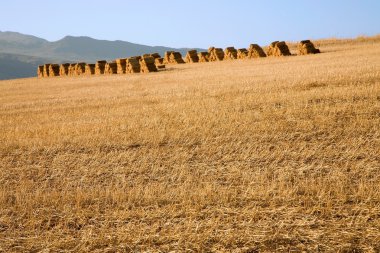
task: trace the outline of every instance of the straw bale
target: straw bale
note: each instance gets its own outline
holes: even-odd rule
[[[96,62],[95,67],[95,75],[100,75],[104,74],[105,68],[105,66],[107,62],[104,60],[100,60]]]
[[[45,66],[41,65],[37,67],[37,77],[39,78],[43,78],[44,76],[44,67]]]
[[[153,53],[149,55],[151,56],[155,59],[160,58],[162,58],[159,53]]]
[[[157,58],[156,57],[155,62],[156,65],[160,65],[164,64],[164,58]]]
[[[164,64],[170,64],[170,57],[173,52],[174,51],[167,51],[166,53],[165,51],[164,58]]]
[[[85,71],[86,63],[82,62],[75,64],[74,71],[74,76],[78,76],[86,74],[85,73]]]
[[[140,73],[141,69],[139,59],[140,58],[142,57],[131,57],[126,60],[126,73]]]
[[[126,72],[126,59],[124,58],[120,59],[116,59],[117,69],[117,74],[125,74]]]
[[[44,64],[43,67],[43,76],[45,77],[49,77],[49,68],[50,64]]]
[[[182,56],[179,52],[171,51],[166,51],[164,57],[164,64],[181,64],[185,63],[185,62],[182,57]]]
[[[179,64],[184,64],[185,62],[181,54],[182,53],[177,52],[173,52],[171,55],[171,59],[170,57],[172,63]]]
[[[104,74],[108,75],[117,74],[117,63],[115,62],[110,62],[106,63],[105,67]]]
[[[216,48],[212,47],[210,48],[209,49],[209,61],[222,61],[224,58],[224,53],[223,49],[219,48]]]
[[[240,49],[238,49],[237,52],[237,59],[246,59],[248,56],[248,50],[244,48]]]
[[[288,47],[284,41],[278,42],[279,41],[275,41],[270,44],[267,50],[267,55],[270,56],[289,56],[291,55],[290,51]]]
[[[142,57],[142,59],[140,61],[140,68],[141,73],[145,73],[156,72],[158,71],[156,66],[155,63],[155,58],[152,57],[152,56],[148,56],[146,57]]]
[[[198,54],[199,62],[208,62],[209,60],[209,53],[207,52],[199,52]]]
[[[158,69],[162,69],[166,68],[165,64],[164,63],[164,59],[162,58],[155,58],[155,64],[157,68]]]
[[[68,76],[69,72],[69,69],[70,63],[63,63],[65,64],[61,64],[60,67],[60,76]]]
[[[68,76],[73,76],[75,71],[75,67],[76,63],[71,63],[68,68]]]
[[[199,58],[198,55],[197,50],[192,50],[188,51],[185,58],[185,62],[188,63],[195,63],[199,62]]]
[[[237,59],[237,50],[233,47],[227,47],[224,52],[224,60],[232,60]]]
[[[320,53],[320,50],[315,48],[314,44],[309,40],[304,40],[300,42],[297,47],[299,55],[315,54]]]
[[[49,67],[49,77],[52,77],[59,76],[60,70],[60,65],[58,64],[50,64]]]
[[[251,44],[248,50],[248,58],[251,58],[249,59],[255,58],[266,57],[266,55],[263,49],[257,44]]]
[[[95,73],[95,65],[97,64],[86,64],[85,69],[85,74],[88,75],[94,75]]]

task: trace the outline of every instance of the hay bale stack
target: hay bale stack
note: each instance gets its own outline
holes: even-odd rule
[[[291,55],[290,51],[288,47],[284,41],[280,42],[276,41],[277,42],[272,42],[268,48],[267,53],[268,56],[289,56]]]
[[[120,59],[116,59],[117,69],[117,74],[125,74],[126,72],[126,59],[124,58]]]
[[[49,67],[49,77],[52,77],[59,76],[60,72],[60,65],[58,64],[50,64]]]
[[[209,49],[209,61],[213,62],[214,61],[222,61],[224,58],[224,53],[223,49],[219,48],[216,48],[212,47],[210,48]]]
[[[60,65],[60,69],[59,73],[60,71],[60,76],[68,76],[69,74],[69,68],[70,64],[69,63],[65,63]]]
[[[85,75],[94,75],[95,73],[95,64],[86,64],[85,69]]]
[[[299,55],[315,54],[320,53],[320,50],[315,48],[314,44],[309,40],[304,40],[299,43],[297,48],[298,48]]]
[[[267,51],[267,56],[273,56],[275,51],[275,47],[278,42],[279,44],[279,41],[275,41],[273,42],[268,46]]]
[[[86,74],[85,73],[86,63],[82,62],[75,64],[74,71],[74,76],[78,76]]]
[[[104,74],[107,75],[117,74],[117,63],[115,62],[110,62],[106,63],[105,67]]]
[[[155,64],[158,65],[163,65],[164,63],[164,58],[155,58]]]
[[[175,51],[167,51],[166,53],[165,51],[164,58],[164,64],[170,64],[170,58],[171,54]]]
[[[45,66],[41,65],[37,67],[37,77],[39,78],[43,78],[44,76],[44,67]]]
[[[152,56],[148,56],[146,57],[142,57],[142,59],[140,61],[140,69],[141,73],[145,73],[156,72],[158,71],[157,68],[155,64],[155,58],[152,57]]]
[[[155,58],[155,64],[158,70],[159,69],[164,69],[166,67],[164,63],[164,58]]]
[[[209,60],[209,53],[207,52],[201,52],[199,53],[198,54],[199,62],[208,62]]]
[[[188,51],[185,58],[185,62],[188,63],[195,63],[199,62],[199,58],[198,55],[197,50],[192,50]]]
[[[238,49],[237,52],[237,59],[246,59],[248,56],[248,50],[244,48],[240,49]]]
[[[141,57],[132,57],[126,60],[126,73],[140,73],[141,68],[140,65],[139,58],[141,59]]]
[[[251,44],[248,50],[248,58],[253,59],[251,58],[255,58],[266,57],[267,56],[264,51],[259,45],[255,44]]]
[[[68,68],[68,76],[73,76],[75,71],[75,65],[77,64],[74,63],[72,64],[70,64]]]
[[[50,64],[44,64],[43,67],[43,76],[45,77],[49,77],[49,68]]]
[[[95,67],[95,75],[100,75],[104,74],[105,68],[105,66],[107,62],[104,60],[100,60],[96,62]]]
[[[237,59],[237,50],[233,47],[227,47],[224,52],[224,60],[232,60]]]
[[[182,57],[182,56],[179,52],[171,51],[167,51],[169,52],[165,52],[164,59],[164,64],[181,64],[185,63],[185,62]]]
[[[155,59],[162,58],[159,53],[154,53],[149,55]]]
[[[172,52],[172,54],[170,56],[170,63],[175,64],[184,64],[185,62],[182,57],[181,53],[177,52]]]

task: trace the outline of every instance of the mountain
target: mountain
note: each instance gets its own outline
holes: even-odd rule
[[[159,46],[147,46],[124,41],[117,41],[99,40],[88,37],[79,37],[67,36],[60,40],[54,42],[50,42],[44,39],[29,35],[13,32],[0,32],[0,79],[6,79],[35,76],[36,69],[39,64],[50,62],[62,63],[63,62],[94,62],[97,60],[112,60],[118,58],[122,58],[156,52],[162,55],[167,51],[178,51],[185,55],[189,48],[174,48]],[[205,49],[196,49],[202,51]],[[34,71],[30,71],[33,67]]]
[[[0,53],[0,80],[18,78],[24,78],[34,76],[36,75],[36,70],[38,65],[41,65],[49,61],[49,59],[47,59],[36,57],[23,55],[11,54]]]

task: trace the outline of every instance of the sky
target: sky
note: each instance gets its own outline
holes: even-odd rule
[[[60,1],[44,0],[6,0],[1,3],[0,12],[0,31],[13,31],[37,36],[52,41],[56,41],[68,35],[75,36],[87,36],[98,39],[113,40],[121,40],[153,46],[204,48],[211,46],[224,47],[228,46],[245,47],[252,43],[266,45],[275,40],[296,41],[306,39],[314,39],[335,37],[340,38],[349,38],[364,35],[373,35],[380,34],[380,0],[320,0],[316,1],[296,0],[272,0],[268,1],[244,0],[111,0],[64,0]]]

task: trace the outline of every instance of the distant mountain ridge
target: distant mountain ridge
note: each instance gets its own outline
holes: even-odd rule
[[[190,48],[173,48],[161,46],[148,46],[119,40],[115,41],[99,40],[83,36],[79,37],[67,36],[60,40],[52,42],[31,35],[27,35],[15,32],[0,32],[0,79],[5,79],[18,78],[30,76],[35,76],[35,72],[38,65],[42,62],[54,62],[58,63],[67,62],[94,62],[97,60],[112,60],[118,58],[124,58],[137,55],[141,55],[147,53],[159,53],[163,55],[165,51],[179,51],[184,56]],[[17,61],[19,64],[19,68],[17,68]],[[25,73],[34,73],[29,75]],[[202,51],[205,49],[197,49]]]

